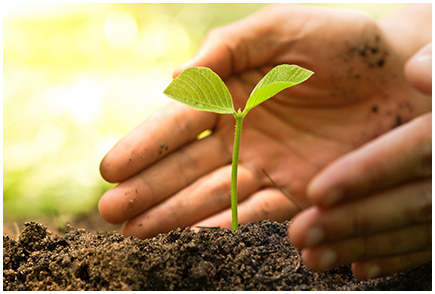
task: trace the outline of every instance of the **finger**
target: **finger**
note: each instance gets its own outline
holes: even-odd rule
[[[171,197],[134,218],[126,222],[123,228],[123,234],[127,236],[133,235],[139,238],[146,238],[154,236],[160,233],[166,233],[171,230],[180,227],[191,226],[191,225],[229,208],[231,204],[231,166],[227,165],[205,176]],[[255,175],[250,171],[240,165],[238,175],[238,196],[241,201],[255,190],[259,188],[256,184]]]
[[[100,172],[103,178],[109,182],[121,182],[173,151],[189,142],[195,141],[198,135],[203,131],[207,129],[212,129],[215,124],[217,119],[217,115],[212,113],[193,110],[193,109],[176,101],[162,108],[153,114],[118,142],[103,159],[100,166]]]
[[[232,212],[230,207],[227,208],[211,216],[193,224],[191,228],[206,227],[218,227],[223,228],[232,229]],[[237,206],[240,207],[240,205]]]
[[[310,207],[299,214],[295,217],[289,232],[292,243],[299,248],[309,247],[328,242],[337,241],[353,237],[366,236],[371,234],[422,223],[432,220],[432,187],[431,179],[427,180],[420,180],[400,186],[372,196],[338,206],[328,210],[323,210],[318,207]]]
[[[239,209],[239,220],[241,223],[256,222],[266,219],[274,220],[280,222],[291,219],[300,209],[292,202],[283,195],[280,191],[275,188],[266,188],[259,191],[241,203]]]
[[[312,204],[327,208],[340,202],[359,197],[405,181],[411,179],[430,176],[432,172],[432,155],[431,114],[426,114],[384,135],[353,152],[340,158],[328,166],[315,177],[308,185],[307,194]]]
[[[407,79],[413,86],[419,90],[424,93],[431,94],[432,92],[432,43],[429,43],[421,49],[413,56],[409,59],[405,65],[404,73]]]
[[[277,56],[281,57],[280,51],[281,43],[275,41],[281,37],[277,23],[284,23],[292,12],[295,16],[300,15],[303,9],[298,7],[291,7],[282,5],[268,7],[241,20],[225,26],[214,29],[207,34],[195,56],[177,69],[173,75],[176,76],[188,67],[197,66],[203,66],[211,68],[223,79],[247,69],[254,68],[266,64]],[[286,34],[290,36],[297,33],[298,26],[294,26],[293,31],[287,29]]]
[[[394,231],[373,235],[354,238],[335,243],[331,243],[319,246],[307,248],[302,250],[302,255],[304,262],[310,269],[318,271],[350,263],[356,261],[368,260],[390,256],[401,255],[410,253],[430,250],[432,246],[431,222],[427,223],[408,227]]]
[[[231,162],[231,151],[217,132],[208,137],[185,146],[173,152],[133,177],[121,183],[117,186],[106,192],[102,197],[99,204],[99,209],[101,214],[108,222],[115,223],[119,223],[133,217],[155,205],[187,186],[199,178],[219,167]]]
[[[361,261],[352,263],[352,270],[356,278],[362,280],[372,279],[391,275],[392,274],[424,265],[432,261],[432,251],[430,250],[421,252],[417,252],[390,257],[375,259],[368,261]]]
[[[290,201],[279,191],[275,188],[265,188],[255,193],[239,203],[238,208],[239,223],[257,222],[265,219],[269,219],[281,222],[291,219],[300,209]],[[195,224],[195,226],[202,226],[230,228],[232,224],[231,219],[231,211],[228,209],[200,222]]]
[[[206,35],[194,57],[175,70],[173,76],[176,76],[188,67],[197,66],[202,66],[211,68],[223,79],[229,78],[228,77],[249,67],[246,51],[253,43],[257,43],[253,33],[251,38],[247,37],[246,31],[254,29],[258,22],[254,24],[252,19],[248,18],[225,26],[213,29]],[[242,42],[243,38],[246,41]]]

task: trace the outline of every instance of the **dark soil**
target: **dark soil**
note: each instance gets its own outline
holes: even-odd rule
[[[28,221],[16,241],[8,236],[3,236],[3,290],[431,290],[432,264],[428,264],[419,268],[407,271],[385,278],[362,282],[353,277],[349,265],[318,273],[310,271],[301,263],[300,255],[290,243],[286,235],[288,222],[280,224],[272,221],[263,221],[256,224],[242,225],[236,233],[225,229],[201,229],[197,234],[189,229],[177,229],[150,239],[125,238],[117,232],[90,233],[82,229],[70,229],[63,235],[52,236],[42,224]]]

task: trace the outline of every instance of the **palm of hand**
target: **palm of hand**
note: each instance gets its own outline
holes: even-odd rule
[[[358,85],[364,89],[370,89],[373,93],[366,92],[364,96],[348,101],[341,96],[334,98],[325,98],[320,94],[306,98],[304,92],[315,93],[325,93],[324,88],[338,89],[341,85],[334,85],[325,76],[317,77],[323,73],[326,75],[330,72],[318,70],[310,80],[267,101],[249,113],[244,121],[240,159],[240,169],[244,170],[249,180],[241,179],[242,185],[239,189],[247,192],[239,194],[239,200],[243,200],[252,195],[253,186],[256,191],[272,185],[261,170],[264,169],[269,173],[276,183],[302,206],[309,205],[304,197],[306,184],[317,172],[331,161],[421,113],[421,105],[415,102],[415,93],[403,82],[391,81],[389,87],[373,88],[363,84]],[[227,83],[235,100],[249,95],[246,76],[261,76],[262,73],[246,72],[239,77],[229,79]],[[214,136],[221,136],[226,143],[228,152],[227,159],[229,164],[232,145],[232,130],[234,122],[232,117],[220,117]],[[258,210],[255,214],[264,217],[270,216],[282,220],[291,217],[296,208],[282,196],[281,200],[286,208],[280,215],[272,214],[260,206],[252,209]],[[385,71],[375,70],[379,78],[385,81]],[[269,200],[266,191],[262,195],[264,206]],[[317,80],[327,81],[324,85],[316,84]],[[331,105],[323,108],[325,101]],[[241,221],[246,221],[240,214]],[[251,188],[244,188],[243,184]],[[269,191],[273,194],[277,191]]]

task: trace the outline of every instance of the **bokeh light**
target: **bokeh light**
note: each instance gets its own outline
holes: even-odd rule
[[[104,35],[107,41],[110,46],[116,49],[124,48],[129,46],[133,44],[135,40],[138,33],[137,23],[134,16],[130,13],[125,11],[115,10],[106,16],[104,23]]]

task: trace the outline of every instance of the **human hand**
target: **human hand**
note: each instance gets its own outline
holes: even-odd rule
[[[235,101],[235,109],[242,107],[254,86],[266,72],[276,65],[284,63],[297,64],[316,72],[307,82],[282,92],[251,111],[244,121],[238,176],[239,222],[244,223],[268,218],[280,221],[291,218],[298,211],[269,181],[262,172],[264,168],[275,182],[302,206],[308,205],[305,195],[306,184],[327,163],[387,131],[427,111],[431,105],[406,83],[401,71],[405,58],[397,54],[373,21],[363,15],[319,9],[285,5],[270,7],[236,23],[214,30],[206,38],[196,56],[174,74],[189,66],[207,66],[217,72],[225,81]],[[126,221],[123,228],[123,234],[146,238],[178,227],[197,225],[231,227],[230,198],[230,176],[234,121],[234,117],[196,111],[178,103],[172,103],[151,116],[114,146],[101,163],[101,174],[107,181],[121,183],[104,194],[99,205],[100,212],[107,221],[115,223]],[[196,140],[197,135],[207,128],[214,132],[207,138]]]
[[[356,277],[363,280],[389,275],[407,269],[419,266],[431,261],[432,253],[432,209],[431,179],[432,169],[432,114],[428,113],[413,120],[333,162],[323,170],[309,183],[307,195],[313,205],[295,217],[289,230],[289,236],[293,244],[302,249],[302,256],[305,264],[313,270],[320,270],[344,264],[352,263],[352,269]],[[421,50],[406,63],[405,72],[409,82],[425,93],[431,93],[431,43]]]

